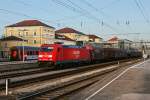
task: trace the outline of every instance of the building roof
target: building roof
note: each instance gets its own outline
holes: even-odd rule
[[[74,29],[66,27],[67,28],[63,28],[55,31],[55,33],[75,33],[85,35],[85,34]]]
[[[109,41],[120,41],[118,40],[122,41],[131,42],[133,41],[126,39],[121,39],[115,36],[108,40]]]
[[[120,39],[123,41],[130,42],[134,42],[128,39]]]
[[[93,39],[95,38],[99,38],[102,39],[102,38],[92,34],[87,36],[90,36],[88,37]]]
[[[48,25],[38,20],[25,20],[11,25],[5,26],[8,27],[17,27],[30,26],[44,26],[52,28],[55,28],[53,27]]]
[[[119,38],[115,36],[110,39],[107,41],[118,41],[119,39]]]
[[[15,36],[8,36],[8,37],[4,37],[4,38],[0,39],[0,41],[25,41],[23,39]],[[26,40],[25,40],[26,41]]]
[[[57,39],[70,41],[74,41],[74,40],[69,38],[66,36],[58,34],[55,34],[55,38]]]

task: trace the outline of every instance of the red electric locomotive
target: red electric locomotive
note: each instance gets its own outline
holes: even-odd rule
[[[38,62],[40,66],[44,64],[56,65],[69,63],[86,62],[90,62],[91,60],[89,49],[85,48],[86,47],[76,46],[71,46],[59,44],[43,44],[40,49],[39,55],[38,58]]]

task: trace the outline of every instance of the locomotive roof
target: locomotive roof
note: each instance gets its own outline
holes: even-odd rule
[[[83,46],[70,45],[63,45],[64,48],[82,48]]]
[[[27,50],[39,50],[39,47],[34,47],[28,46],[24,46],[24,49]],[[23,46],[16,46],[11,48],[14,49],[14,48],[17,49],[23,49]]]
[[[61,46],[65,48],[82,48],[83,46],[70,45],[66,45],[58,44],[44,44],[41,46]]]

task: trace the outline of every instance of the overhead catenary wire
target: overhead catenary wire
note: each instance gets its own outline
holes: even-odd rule
[[[97,8],[91,4],[91,3],[86,0],[81,0],[79,1],[83,3],[94,10],[104,16],[109,17],[111,16],[107,14],[102,11],[102,10]]]
[[[142,33],[122,33],[118,34],[103,34],[106,35],[136,35],[134,34],[139,35]]]
[[[114,4],[119,2],[120,1],[122,0],[113,0],[113,1],[102,7],[101,10],[103,10],[108,7],[112,6]]]
[[[63,19],[58,19],[54,21],[55,20],[52,21],[39,18],[33,16],[23,13],[10,10],[5,9],[1,9],[0,7],[0,13],[10,14],[23,17],[28,18],[36,19],[39,20],[50,23],[56,23],[58,21],[65,20]],[[72,16],[71,18],[70,16],[70,20],[72,17],[76,17],[76,16]]]
[[[107,15],[101,10],[103,9],[99,9],[97,8],[92,4],[88,1],[86,0],[80,0],[80,2],[84,3],[86,5],[91,8],[95,11],[103,15],[103,16]],[[104,21],[103,21],[100,23],[103,31],[103,26],[105,25],[106,26],[112,30],[116,30],[114,31],[118,32],[118,30],[105,22],[105,24]],[[109,4],[111,4],[121,1],[119,0],[114,0],[114,1]],[[108,15],[106,16],[110,18],[112,16]],[[129,22],[125,25],[128,25],[128,27],[130,22],[128,21]],[[119,24],[118,23],[118,25],[119,25]],[[120,27],[121,27],[121,26],[120,25]],[[131,27],[131,26],[130,25],[130,27]],[[122,29],[121,28],[121,30],[122,30]]]
[[[141,6],[138,1],[139,0],[134,0],[135,3],[142,15],[145,21],[149,24],[150,24],[149,21],[149,20],[145,13],[141,7]]]
[[[90,19],[96,20],[100,20],[94,16],[90,13],[76,4],[69,0],[67,0],[71,5],[72,3],[72,6],[62,1],[58,0],[51,0],[57,4],[61,5],[72,11],[83,15],[84,16],[85,16]],[[74,6],[78,6],[78,8],[76,7]]]
[[[17,0],[17,3],[20,3],[27,6],[31,6],[32,5],[21,0]],[[14,0],[13,1],[14,3]]]
[[[68,9],[72,8],[72,11],[75,10],[74,12],[76,12],[80,15],[79,16],[89,17],[87,18],[92,19],[95,21],[99,23],[103,23],[103,26],[105,26],[112,30],[113,31],[117,32],[118,34],[118,29],[116,28],[113,27],[115,26],[111,26],[109,22],[109,24],[104,21],[103,21],[99,18],[98,17],[91,14],[92,13],[87,10],[88,9],[83,9],[82,6],[81,6],[77,4],[72,0],[68,0],[66,1],[71,1],[69,5],[68,3],[68,7],[70,7]],[[70,16],[68,17],[69,18],[65,17],[61,19],[56,19],[55,21],[51,20],[53,21],[42,19],[44,18],[37,18],[31,15],[27,14],[24,13],[26,12],[18,12],[10,10],[4,9],[0,9],[2,11],[5,13],[13,14],[18,16],[22,16],[27,18],[31,18],[38,19],[45,22],[51,22],[49,23],[53,22],[57,22],[58,21],[72,19],[78,17],[78,15],[76,16]],[[96,11],[97,10],[99,10],[88,1],[86,0],[83,0],[83,2],[85,1],[87,5],[88,3],[92,9]],[[31,4],[22,0],[16,0],[18,1],[22,1],[19,3],[23,3],[21,4],[31,7],[32,5],[33,4],[29,5]],[[83,27],[83,22],[82,20],[80,25]],[[60,1],[64,2],[62,0],[58,0],[56,1]],[[71,3],[72,1],[72,5],[70,5]],[[113,0],[116,1],[118,0]]]
[[[24,13],[14,11],[5,9],[1,9],[0,7],[0,13],[4,13],[7,14],[5,13],[10,14],[17,16],[21,16],[22,17],[34,19],[42,21],[49,23],[51,23],[51,21],[40,18],[35,17]]]
[[[0,11],[8,14],[12,14],[18,16],[22,16],[23,17],[36,19],[47,22],[49,22],[49,21],[44,19],[38,18],[35,17],[24,13],[14,11],[5,9],[1,9],[0,7]]]
[[[90,7],[94,10],[102,14],[103,16],[106,15],[103,11],[99,9],[94,6],[89,2],[86,0],[82,0],[79,2],[82,2],[86,4],[86,5]],[[110,25],[103,21],[101,22],[101,26],[105,26],[104,25],[108,27],[109,28],[114,31],[114,29],[117,33],[117,29],[116,29]],[[108,16],[108,15],[107,14],[107,16]],[[110,16],[109,15],[109,17],[110,17]]]
[[[32,6],[33,8],[33,4],[32,4],[28,2],[24,2],[23,0],[19,0],[15,1],[13,0],[13,2],[16,2],[23,5],[31,8]],[[40,10],[47,14],[49,13],[46,13],[50,11],[49,10],[39,6],[35,8],[39,10]]]
[[[80,9],[81,7],[80,8],[74,7],[76,5],[78,5],[72,2],[73,1],[70,2],[70,0],[69,1],[67,0],[69,2],[73,4],[71,5],[75,5],[73,6],[72,6],[62,1],[58,0],[51,0],[54,2],[57,4],[58,4],[67,8],[70,10],[72,10],[74,12],[82,14],[86,17],[90,19],[92,19],[97,22],[98,22],[101,20],[95,16],[94,16],[90,13],[89,12],[84,10],[84,11]],[[118,30],[117,30],[110,25],[105,22],[105,26],[109,28],[113,31],[118,33]],[[82,9],[83,9],[84,8],[82,8]],[[87,12],[88,12],[88,13],[87,14]],[[91,17],[91,15],[92,15],[92,16]]]
[[[26,14],[21,12],[14,11],[5,9],[0,9],[1,12],[3,13],[12,14],[18,16],[22,16],[23,17],[36,19],[46,22],[48,22],[52,23],[53,21],[46,20],[42,18],[38,18],[31,15]],[[90,14],[91,13],[85,10],[83,12],[83,8],[78,9],[69,5],[66,6],[66,4],[63,4],[63,1],[61,4],[72,9],[74,11],[75,11],[81,15],[79,16],[85,16],[89,18],[90,19],[92,19],[96,21],[96,22],[100,22],[100,19]],[[110,27],[110,25],[107,25],[106,21],[105,24],[108,28],[112,28],[111,29],[111,30],[115,31],[117,30],[112,27],[113,26]],[[23,4],[27,6],[29,6],[31,5],[27,3],[21,0],[20,4],[22,2],[24,2]],[[72,19],[71,16],[70,18]],[[83,27],[83,22],[82,25]],[[63,18],[62,20],[64,20]],[[67,18],[66,20],[68,20]]]
[[[5,13],[16,15],[26,17],[32,17],[28,15],[23,13],[13,11],[5,9],[1,9],[0,7],[0,11],[4,12]]]
[[[143,11],[145,14],[148,20],[149,23],[149,16],[147,12],[146,11],[145,6],[144,8],[143,4],[141,0],[138,0],[140,5],[142,6],[140,7],[144,10]]]
[[[69,16],[66,18],[59,19],[53,20],[46,20],[42,18],[39,18],[32,16],[31,15],[20,12],[10,10],[6,9],[0,8],[0,13],[10,14],[23,17],[28,18],[35,19],[50,23],[57,24],[58,24],[58,20],[59,21],[71,20],[76,17],[78,17],[76,16]],[[25,2],[21,0],[16,0],[18,1],[14,1],[25,6],[31,7],[33,5],[27,2]],[[44,9],[42,9],[43,12],[47,12],[48,10],[47,11]],[[81,15],[77,16],[80,17]]]

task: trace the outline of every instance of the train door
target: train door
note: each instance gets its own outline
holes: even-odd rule
[[[20,60],[19,57],[19,50],[15,49],[13,50],[11,50],[10,55],[10,59],[16,61],[16,60]]]
[[[63,48],[60,48],[60,46],[57,50],[57,59],[59,63],[62,63],[63,59]]]

